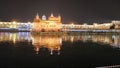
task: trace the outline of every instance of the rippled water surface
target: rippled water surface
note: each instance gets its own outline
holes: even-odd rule
[[[6,67],[7,68],[26,68],[30,67],[37,68],[79,68],[88,67],[86,68],[93,67],[109,66],[114,65],[120,65],[120,35],[118,34],[85,34],[73,34],[69,35],[65,34],[61,35],[51,35],[47,34],[43,35],[36,34],[32,34],[29,32],[19,32],[15,33],[5,32],[0,32],[0,68]]]

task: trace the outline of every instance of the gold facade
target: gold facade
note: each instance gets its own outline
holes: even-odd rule
[[[49,20],[46,20],[46,16],[44,15],[43,14],[42,19],[40,19],[38,14],[37,14],[34,20],[34,22],[33,26],[32,31],[39,32],[57,32],[61,31],[61,16],[55,17],[54,17],[52,13],[51,16],[47,19]]]

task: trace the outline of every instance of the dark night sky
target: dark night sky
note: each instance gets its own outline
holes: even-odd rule
[[[63,23],[74,22],[80,23],[84,22],[88,23],[86,22],[108,22],[112,20],[120,20],[120,0],[0,0],[0,20],[3,21],[10,21],[14,19],[16,19],[16,20],[25,22],[29,21],[33,21],[33,19],[37,12],[38,12],[41,17],[44,13],[46,16],[50,16],[51,13],[53,13],[56,17],[59,13],[62,17],[62,21]]]

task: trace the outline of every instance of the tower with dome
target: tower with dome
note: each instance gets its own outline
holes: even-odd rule
[[[55,18],[53,14],[52,13],[50,17],[48,17],[48,21],[45,15],[42,16],[42,18],[40,18],[38,12],[34,19],[32,30],[32,31],[37,32],[60,32],[61,30],[61,24],[62,26],[61,20],[61,16],[59,15],[56,17]]]

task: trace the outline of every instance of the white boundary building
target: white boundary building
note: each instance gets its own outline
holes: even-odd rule
[[[69,24],[61,24],[62,31],[76,30],[109,30],[110,28],[110,27],[114,26],[114,29],[118,30],[119,28],[120,30],[120,21],[113,21],[110,23],[105,23],[101,24],[93,23],[93,25],[85,24],[73,24],[75,23]],[[13,21],[15,22],[0,22],[0,29],[12,29],[10,28],[21,30],[26,30],[30,31],[30,30],[33,26],[34,24],[30,22],[25,23],[21,22],[17,22]]]

